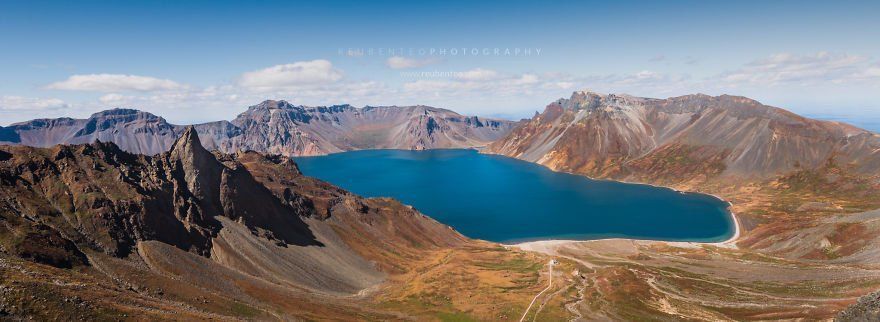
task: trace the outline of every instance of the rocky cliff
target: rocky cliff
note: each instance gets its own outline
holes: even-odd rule
[[[232,153],[241,150],[251,150],[288,156],[315,155],[361,149],[391,148],[398,149],[460,148],[483,146],[505,135],[515,126],[515,122],[461,115],[448,110],[424,106],[392,106],[356,108],[349,105],[310,107],[293,105],[285,101],[266,101],[249,108],[232,121],[220,121],[193,125],[207,148]],[[97,113],[86,119],[41,119],[18,123],[0,129],[0,143],[47,147],[57,144],[82,144],[96,141],[114,142],[124,151],[151,155],[167,151],[184,130],[184,126],[170,124],[160,117],[149,113],[130,109],[114,109]]]
[[[0,129],[0,144],[16,144],[39,147],[48,147],[58,144],[84,144],[91,143],[97,140],[115,143],[124,150],[134,152],[143,152],[151,154],[167,151],[175,140],[183,131],[185,127],[170,124],[164,119],[149,113],[131,109],[113,109],[96,113],[85,119],[60,118],[54,119],[38,119],[14,124]]]
[[[232,154],[214,154],[203,148],[194,130],[190,127],[173,143],[169,152],[151,156],[129,154],[112,143],[37,148],[0,145],[0,253],[59,267],[98,265],[107,258],[151,258],[155,260],[177,260],[194,256],[209,259],[210,264],[287,285],[332,294],[351,294],[381,282],[386,271],[405,253],[426,248],[455,245],[466,240],[453,230],[393,201],[378,199],[363,199],[327,184],[301,175],[294,163],[287,158],[247,152]],[[349,244],[355,237],[364,239],[354,247]]]
[[[661,99],[645,98],[623,95],[576,92],[568,99],[561,99],[548,105],[545,110],[503,138],[489,145],[486,151],[544,164],[554,169],[606,178],[671,181],[724,176],[763,178],[804,169],[816,169],[831,162],[846,166],[859,173],[880,172],[880,135],[842,123],[811,120],[778,108],[764,105],[748,98],[724,95],[715,97],[701,94]]]

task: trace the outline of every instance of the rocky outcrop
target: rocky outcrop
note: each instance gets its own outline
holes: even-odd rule
[[[448,227],[393,201],[381,199],[364,199],[322,182],[303,176],[289,158],[249,152],[230,154],[213,153],[204,148],[194,128],[186,128],[167,152],[152,156],[129,154],[113,143],[96,142],[91,144],[45,148],[0,145],[0,256],[12,256],[64,268],[87,265],[106,256],[122,259],[142,258],[146,260],[168,262],[193,261],[192,256],[208,258],[214,265],[276,283],[331,294],[351,294],[379,283],[404,255],[436,247],[446,247],[464,242],[465,238]]]
[[[764,105],[748,98],[724,95],[715,97],[701,94],[662,99],[645,98],[623,95],[576,92],[568,99],[561,99],[548,105],[545,110],[503,138],[489,145],[486,151],[544,164],[554,169],[598,177],[647,181],[670,181],[727,176],[763,178],[799,170],[820,168],[831,160],[860,173],[880,172],[880,135],[845,124],[807,119],[781,109]]]
[[[219,121],[193,125],[206,148],[230,153],[250,150],[288,156],[317,155],[351,150],[385,148],[405,149],[464,148],[483,146],[507,134],[517,124],[510,121],[463,116],[448,110],[424,106],[394,106],[357,108],[347,105],[310,107],[293,105],[285,101],[265,101],[249,108],[232,121]],[[84,144],[98,140],[115,143],[124,151],[150,155],[167,151],[187,127],[167,123],[164,119],[149,113],[130,109],[114,109],[97,113],[86,119],[42,119],[19,123],[0,129],[0,143],[47,147],[57,144]]]
[[[837,315],[834,320],[841,322],[861,322],[876,321],[880,320],[880,291],[860,297],[857,303],[850,306]]]

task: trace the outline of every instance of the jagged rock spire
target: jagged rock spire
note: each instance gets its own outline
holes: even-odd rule
[[[175,142],[169,152],[169,161],[175,168],[176,175],[182,175],[188,190],[195,197],[203,202],[204,206],[211,210],[218,210],[219,204],[219,189],[223,167],[213,154],[203,147],[194,127],[190,126],[184,132]]]
[[[172,158],[181,158],[189,156],[212,154],[202,146],[197,133],[193,126],[188,126],[178,139],[174,143],[170,151]]]

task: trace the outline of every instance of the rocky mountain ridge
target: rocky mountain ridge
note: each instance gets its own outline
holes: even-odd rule
[[[716,97],[700,94],[658,99],[580,91],[574,92],[570,98],[558,100],[548,105],[545,110],[503,138],[489,145],[486,151],[544,164],[554,169],[605,178],[634,179],[641,177],[649,179],[731,176],[755,178],[765,178],[802,169],[815,169],[833,161],[861,173],[880,172],[880,135],[842,123],[812,120],[781,109],[764,105],[744,97],[724,95]]]
[[[348,233],[373,239],[375,243],[358,246],[374,252],[391,249],[399,253],[418,248],[454,245],[466,240],[452,229],[395,202],[363,199],[327,184],[302,176],[289,158],[246,152],[228,155],[211,153],[202,146],[193,128],[188,128],[167,152],[153,156],[135,155],[121,150],[115,144],[99,142],[74,146],[60,145],[49,149],[1,145],[0,172],[0,252],[58,267],[88,265],[104,255],[119,258],[144,255],[144,248],[159,243],[193,255],[209,258],[217,265],[266,279],[327,293],[353,293],[382,281],[382,267],[371,264],[368,253],[360,253],[344,242]],[[382,231],[365,230],[363,220]],[[188,256],[175,250],[176,256]]]
[[[517,124],[512,121],[465,116],[443,109],[425,106],[387,106],[358,108],[348,105],[310,107],[293,105],[285,101],[273,101],[269,100],[250,107],[231,121],[218,121],[193,125],[207,149],[233,153],[242,149],[288,156],[317,155],[360,149],[391,148],[398,149],[462,148],[483,146],[507,134]],[[97,140],[115,143],[125,151],[150,155],[167,151],[187,126],[170,124],[165,119],[147,112],[130,109],[113,109],[96,113],[86,119],[59,118],[55,119],[39,119],[0,127],[0,144],[17,144],[40,147],[47,147],[57,144],[86,144]]]

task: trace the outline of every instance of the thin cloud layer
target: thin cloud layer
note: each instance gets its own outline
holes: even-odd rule
[[[47,89],[81,91],[111,92],[130,91],[145,92],[156,91],[177,90],[186,89],[187,86],[168,79],[162,79],[146,76],[115,74],[87,74],[83,75],[73,75],[63,81],[53,83],[46,86]]]
[[[9,111],[24,111],[47,110],[53,110],[66,108],[70,106],[62,100],[55,98],[50,98],[46,99],[42,98],[33,98],[17,96],[0,96],[0,110]]]
[[[343,72],[335,68],[330,61],[319,59],[320,60],[304,61],[273,66],[259,70],[243,73],[239,79],[238,85],[248,89],[260,91],[270,91],[282,89],[287,89],[312,86],[335,82],[343,78]]]
[[[787,53],[782,53],[753,61],[739,69],[721,74],[717,79],[727,84],[735,86],[750,85],[773,86],[793,84],[802,85],[809,85],[819,83],[842,83],[863,79],[872,75],[871,69],[868,65],[869,59],[863,56],[843,54],[837,54],[826,52],[819,52],[813,55],[798,55]]]
[[[610,74],[575,74],[556,72],[511,73],[487,68],[474,68],[462,71],[401,71],[398,76],[402,82],[378,78],[355,80],[346,79],[344,71],[327,60],[300,61],[268,67],[240,74],[234,82],[199,88],[169,80],[143,76],[112,74],[74,75],[65,80],[51,84],[46,88],[102,92],[101,96],[74,104],[75,109],[92,111],[113,107],[129,107],[152,110],[167,116],[186,115],[186,119],[229,119],[239,112],[241,108],[266,99],[285,99],[299,104],[318,105],[345,103],[356,105],[424,104],[452,108],[464,113],[523,115],[522,111],[539,109],[554,98],[566,96],[572,91],[587,88],[601,92],[622,93],[652,97],[666,97],[701,92],[713,94],[725,93],[763,98],[762,94],[770,93],[777,96],[789,88],[842,91],[857,86],[880,87],[880,62],[863,56],[821,52],[805,55],[782,53],[751,61],[729,71],[696,77],[686,73],[672,73],[649,70]],[[69,103],[56,98],[29,98],[17,96],[4,96],[0,102],[0,109],[21,119],[32,118],[32,110],[46,111],[72,107]],[[399,69],[416,68],[428,63],[424,61],[393,57],[383,60],[389,67]]]

